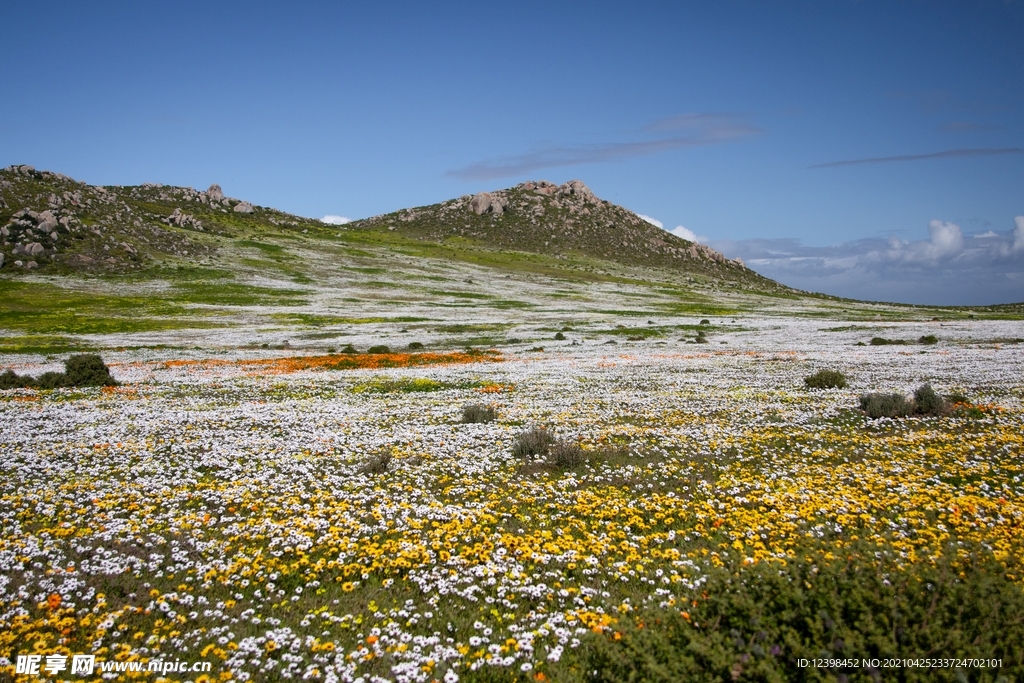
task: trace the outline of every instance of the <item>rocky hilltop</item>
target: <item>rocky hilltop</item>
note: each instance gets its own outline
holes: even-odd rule
[[[85,272],[128,272],[144,268],[155,261],[190,261],[206,257],[219,248],[211,236],[231,237],[240,230],[318,225],[317,221],[304,219],[225,196],[219,185],[212,185],[207,191],[153,184],[126,187],[89,185],[55,172],[39,171],[30,166],[20,165],[0,169],[0,267],[6,271]]]
[[[650,224],[631,211],[599,198],[581,181],[573,180],[560,185],[541,180],[525,182],[511,188],[465,196],[437,204],[408,209],[351,223],[345,226],[350,229],[370,228],[394,230],[416,238],[437,241],[460,237],[482,242],[493,247],[558,255],[578,254],[634,265],[646,265],[742,277],[757,276],[740,262],[727,259],[719,252],[706,246],[682,239]]]

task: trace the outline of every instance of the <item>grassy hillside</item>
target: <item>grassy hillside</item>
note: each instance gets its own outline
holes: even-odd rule
[[[567,326],[577,330],[642,329],[666,336],[706,318],[725,324],[740,314],[763,313],[874,321],[1021,317],[1020,307],[944,309],[855,302],[795,291],[773,282],[703,246],[681,240],[590,194],[581,183],[527,185],[334,226],[223,196],[216,186],[207,191],[157,185],[98,187],[20,165],[0,171],[0,255],[0,351],[43,353],[125,346],[269,344],[328,348],[362,340],[404,345],[417,333],[422,341],[454,347],[470,344],[537,343]]]

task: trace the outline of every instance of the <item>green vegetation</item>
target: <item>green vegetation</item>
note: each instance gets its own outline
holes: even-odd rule
[[[822,389],[839,388],[843,388],[847,386],[847,379],[844,374],[838,371],[823,369],[805,378],[804,382],[807,388]]]
[[[870,340],[869,345],[873,346],[894,345],[905,345],[909,343],[904,340],[881,338],[883,337],[874,337]]]
[[[748,565],[735,555],[725,566],[711,571],[690,604],[672,609],[644,609],[620,621],[616,629],[594,636],[579,651],[580,681],[615,682],[740,681],[888,680],[881,662],[888,658],[1001,658],[1001,673],[989,668],[979,680],[1013,681],[1024,665],[1024,619],[1024,591],[1006,575],[1006,569],[985,547],[972,547],[970,555],[955,546],[946,547],[934,561],[906,563],[896,554],[859,541],[836,556],[827,543],[805,543],[795,551],[797,561]],[[970,669],[950,667],[936,669],[900,667],[898,681],[976,680]],[[834,660],[821,668],[798,669],[798,659]],[[880,661],[867,667],[848,665],[864,659]]]
[[[890,417],[888,418],[905,417],[912,415],[931,416],[940,416],[948,414],[950,409],[949,402],[934,391],[930,385],[926,383],[915,391],[913,399],[908,399],[904,395],[896,393],[889,394],[873,393],[865,394],[860,397],[860,407],[870,418]]]
[[[69,357],[65,362],[65,371],[61,373],[52,371],[44,373],[37,378],[26,376],[20,376],[9,369],[0,375],[0,389],[27,388],[52,389],[66,387],[113,386],[118,384],[98,354],[79,354]]]

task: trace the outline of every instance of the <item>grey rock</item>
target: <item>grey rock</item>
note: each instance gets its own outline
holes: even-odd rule
[[[224,195],[221,187],[217,184],[212,184],[208,189],[206,193],[210,201],[220,201],[224,199]]]
[[[25,264],[26,269],[30,269],[28,270],[34,269],[38,267],[38,263],[36,261],[32,260]]]
[[[8,227],[6,226],[2,226],[4,227],[0,227],[0,234],[4,238],[6,238],[10,236],[10,231]]]
[[[20,267],[24,265],[24,262],[20,260],[16,260],[13,264],[19,267]]]
[[[482,192],[473,196],[468,207],[476,214],[481,215],[488,212],[491,207],[492,195],[487,192]]]
[[[253,206],[249,203],[245,201],[241,201],[235,205],[233,211],[239,213],[248,214],[253,212]]]
[[[562,185],[559,189],[559,194],[570,196],[578,197],[588,201],[592,200],[596,197],[591,190],[580,180],[571,180]]]
[[[35,256],[43,253],[45,249],[44,249],[43,245],[38,242],[34,242],[29,244],[25,247],[25,253],[31,256]]]
[[[0,208],[8,208],[8,204],[4,198],[0,197]]]
[[[4,264],[5,256],[1,251],[0,253],[0,268],[2,268]]]
[[[52,232],[58,225],[58,221],[52,212],[48,210],[41,212],[38,216],[38,228],[47,233]]]

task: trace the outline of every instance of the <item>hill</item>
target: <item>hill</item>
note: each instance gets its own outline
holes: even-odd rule
[[[566,262],[578,257],[630,266],[661,269],[743,284],[762,290],[786,290],[707,246],[683,240],[650,224],[632,212],[595,196],[580,180],[557,186],[546,181],[524,183],[512,188],[473,195],[357,221],[340,228],[229,197],[216,184],[205,191],[149,183],[136,186],[92,186],[55,173],[21,165],[0,170],[0,224],[3,238],[0,265],[16,272],[36,270],[46,273],[126,273],[165,263],[202,263],[214,259],[229,270],[237,266],[226,252],[229,241],[286,234],[333,238],[341,234],[393,232],[395,236],[430,244],[457,242],[486,249],[542,254]]]
[[[577,254],[630,265],[668,268],[732,279],[755,281],[759,277],[740,262],[730,260],[709,247],[682,239],[652,225],[633,212],[599,198],[581,181],[573,180],[559,186],[544,180],[526,182],[511,188],[465,196],[433,205],[407,209],[353,223],[352,228],[387,228],[418,239],[437,241],[459,237],[479,241],[492,247],[549,254],[559,257]]]

